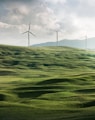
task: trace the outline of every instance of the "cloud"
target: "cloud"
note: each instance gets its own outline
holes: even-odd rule
[[[5,28],[9,28],[10,26],[11,25],[1,22],[0,23],[0,29]]]
[[[70,15],[71,13],[81,17],[94,17],[95,15],[95,0],[66,0],[65,9],[65,11],[69,13]]]
[[[61,4],[66,2],[66,0],[47,0],[45,1],[53,4],[57,4],[60,3]]]
[[[73,38],[81,36],[82,32],[87,30],[92,37],[94,34],[95,28],[93,24],[94,24],[95,16],[95,0],[43,0],[1,0],[0,3],[0,32],[5,33],[7,37],[7,34],[9,38],[11,36],[14,40],[14,36],[17,36],[17,34],[23,35],[19,34],[27,30],[28,29],[28,25],[31,21],[31,31],[35,33],[39,37],[40,41],[35,38],[37,42],[40,42],[42,39],[47,41],[52,39],[53,41],[53,37],[55,33],[51,31],[59,30],[63,32],[61,37],[69,38]],[[20,39],[22,38],[18,38],[18,42]]]

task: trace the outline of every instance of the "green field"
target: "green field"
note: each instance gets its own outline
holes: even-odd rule
[[[91,51],[88,51],[77,49],[66,47],[32,47],[34,48],[20,47],[6,46],[0,45],[0,120],[95,120],[95,52]]]

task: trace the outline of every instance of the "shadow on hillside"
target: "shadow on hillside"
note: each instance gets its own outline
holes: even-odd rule
[[[61,82],[65,83],[64,82],[74,83],[76,81],[71,79],[65,78],[53,78],[55,79],[50,79],[37,83],[37,85],[46,85],[50,84],[63,83]]]
[[[83,93],[87,94],[91,93],[95,93],[95,89],[79,89],[81,90],[76,90],[75,92],[80,93],[84,94]]]
[[[3,70],[0,70],[0,76],[4,76],[7,75],[5,76],[10,75],[17,75],[14,71],[10,71],[6,70],[7,71]]]
[[[37,86],[29,87],[31,86],[27,87],[20,87],[13,89],[16,91],[21,91],[26,90],[24,91],[35,90],[46,90],[59,89],[65,89],[65,87],[63,86],[57,86],[53,85],[55,86]]]
[[[83,103],[80,105],[82,108],[91,107],[95,106],[95,100],[94,100],[87,102]]]
[[[29,98],[34,99],[38,97],[39,97],[44,94],[55,93],[57,91],[52,91],[48,90],[46,91],[28,91],[20,92],[16,92],[16,94],[17,94],[19,98]]]
[[[0,93],[0,101],[4,101],[5,99],[5,95]]]

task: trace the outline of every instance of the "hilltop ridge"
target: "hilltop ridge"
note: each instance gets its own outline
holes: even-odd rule
[[[85,67],[89,67],[89,65],[87,65],[87,62],[92,60],[90,58],[95,56],[93,54],[89,54],[92,52],[88,52],[84,50],[74,48],[66,47],[28,47],[21,47],[11,46],[7,46],[1,45],[0,48],[0,52],[1,60],[0,58],[1,66],[2,67],[12,67],[14,66],[16,68],[35,68],[36,70],[36,66],[38,68],[46,68],[54,66],[66,68],[66,67],[68,68],[72,67],[70,68]],[[76,61],[75,62],[75,63],[72,62]]]

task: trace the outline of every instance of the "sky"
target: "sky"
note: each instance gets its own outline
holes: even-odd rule
[[[95,37],[95,0],[0,0],[0,44],[4,44],[22,46],[27,46],[27,34],[21,34],[29,29],[28,28],[29,23],[31,23],[31,32],[35,34],[37,36],[35,37],[31,35],[31,45],[45,42],[56,41],[56,31],[59,31],[59,40],[66,39],[85,39],[86,34],[89,38],[91,37]]]

